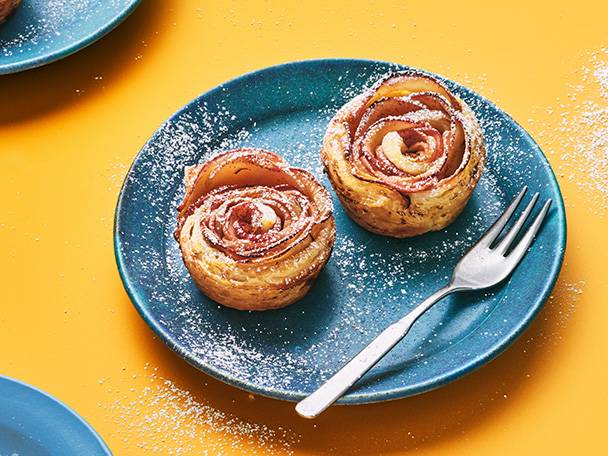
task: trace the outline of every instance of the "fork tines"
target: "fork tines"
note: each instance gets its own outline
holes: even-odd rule
[[[544,204],[539,213],[535,218],[528,229],[524,232],[523,228],[526,221],[530,215],[540,196],[538,192],[533,195],[532,199],[510,229],[505,234],[501,240],[495,246],[494,244],[519,205],[528,189],[525,185],[505,211],[496,221],[478,243],[494,250],[496,249],[505,256],[512,257],[516,262],[520,259],[530,246],[544,219],[553,200],[548,199]],[[513,242],[523,232],[518,243]],[[514,248],[509,252],[510,247]]]

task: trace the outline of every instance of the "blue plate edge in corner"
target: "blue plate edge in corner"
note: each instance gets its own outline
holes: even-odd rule
[[[140,4],[142,0],[132,0],[118,15],[116,15],[112,20],[78,40],[68,45],[40,56],[4,65],[0,64],[0,75],[5,75],[14,74],[47,65],[66,58],[91,45],[102,38],[116,28],[130,16]]]
[[[59,408],[62,413],[66,413],[71,418],[79,425],[83,426],[88,433],[95,441],[99,445],[99,449],[107,456],[113,456],[111,450],[96,430],[79,414],[72,408],[62,401],[37,387],[15,378],[6,375],[0,374],[0,383],[5,382],[8,384],[12,384],[31,392],[37,396],[49,401]]]
[[[550,213],[555,212],[559,227],[559,255],[553,258],[548,275],[551,279],[545,282],[540,298],[516,327],[504,337],[491,350],[448,372],[427,382],[414,384],[406,388],[397,388],[377,393],[351,393],[341,399],[336,403],[348,405],[374,403],[398,399],[423,393],[440,387],[472,372],[500,355],[526,330],[538,314],[549,296],[558,278],[565,252],[567,231],[565,210],[561,189],[553,171],[546,157],[536,142],[526,130],[508,114],[491,101],[468,88],[448,79],[425,70],[418,70],[437,77],[481,99],[507,118],[530,143],[535,154],[540,158],[550,177],[549,184],[559,197],[554,201]],[[276,388],[265,388],[224,374],[200,363],[188,353],[181,349],[179,345],[148,312],[146,308],[139,304],[139,296],[125,269],[121,249],[120,228],[120,213],[123,203],[124,190],[131,170],[136,164],[146,146],[153,141],[159,130],[156,130],[135,157],[121,188],[115,212],[114,233],[114,247],[117,266],[126,291],[133,305],[141,316],[165,344],[191,365],[211,376],[228,384],[265,397],[293,402],[299,401],[307,395]],[[321,65],[330,63],[384,65],[396,68],[414,68],[390,62],[366,59],[338,58],[326,58],[295,61],[280,64],[248,72],[216,86],[190,101],[170,116],[169,120],[176,118],[192,104],[230,84],[254,77],[263,72],[281,70],[281,68],[299,65]]]

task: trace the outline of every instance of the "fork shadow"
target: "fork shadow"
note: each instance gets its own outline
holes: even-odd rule
[[[11,100],[11,103],[0,103],[0,124],[8,124],[34,118],[79,102],[88,97],[102,92],[104,88],[115,80],[136,69],[143,55],[151,51],[154,43],[158,38],[163,16],[167,14],[171,4],[159,0],[148,0],[141,3],[125,21],[97,42],[68,57],[44,66],[18,73],[0,76],[0,100]]]
[[[129,312],[128,324],[133,338],[151,364],[158,367],[158,373],[192,394],[195,399],[206,402],[214,408],[242,419],[276,428],[280,427],[293,431],[299,438],[293,450],[301,449],[320,454],[379,454],[436,445],[484,426],[491,426],[493,420],[508,408],[523,405],[517,402],[526,389],[531,387],[534,379],[559,358],[555,353],[559,347],[556,335],[564,331],[560,318],[560,303],[572,298],[566,282],[562,277],[558,282],[554,291],[555,298],[547,302],[538,317],[520,338],[503,354],[482,368],[446,386],[417,396],[379,404],[333,407],[312,422],[296,416],[292,403],[256,396],[252,399],[248,393],[229,386],[202,373],[179,358],[158,339],[133,310]],[[125,295],[125,306],[131,306]]]

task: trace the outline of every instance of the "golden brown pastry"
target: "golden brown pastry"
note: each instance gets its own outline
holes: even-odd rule
[[[352,219],[368,230],[378,234],[401,238],[408,237],[443,228],[453,221],[466,205],[480,177],[485,159],[485,146],[481,129],[468,105],[453,94],[439,81],[422,73],[409,71],[390,75],[379,81],[371,88],[349,102],[339,110],[330,122],[324,139],[321,156],[330,180],[345,209]]]
[[[21,0],[0,0],[0,23],[4,22],[8,17],[17,7],[20,3]]]
[[[335,238],[335,223],[332,213],[333,209],[329,193],[308,171],[290,167],[279,155],[260,149],[238,149],[221,153],[203,164],[185,168],[186,195],[178,210],[178,223],[176,233],[186,267],[200,290],[212,299],[229,307],[246,310],[264,310],[282,307],[297,301],[305,295],[329,258]]]

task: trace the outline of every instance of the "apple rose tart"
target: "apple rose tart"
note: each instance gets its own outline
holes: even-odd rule
[[[482,131],[472,111],[466,103],[453,94],[438,80],[419,72],[408,71],[393,74],[379,81],[371,88],[349,102],[339,110],[330,122],[325,136],[321,153],[325,169],[340,200],[349,216],[364,228],[378,234],[402,238],[442,229],[452,222],[464,208],[480,177],[485,159],[485,148]]]
[[[187,167],[185,171],[186,194],[178,210],[178,222],[175,236],[179,243],[185,265],[200,290],[212,299],[226,306],[246,310],[263,310],[277,308],[291,304],[304,296],[328,260],[334,243],[336,230],[331,199],[326,189],[307,171],[291,167],[278,155],[261,149],[238,149],[222,153],[203,164]]]
[[[0,0],[0,23],[4,22],[8,17],[19,5],[21,0]]]

